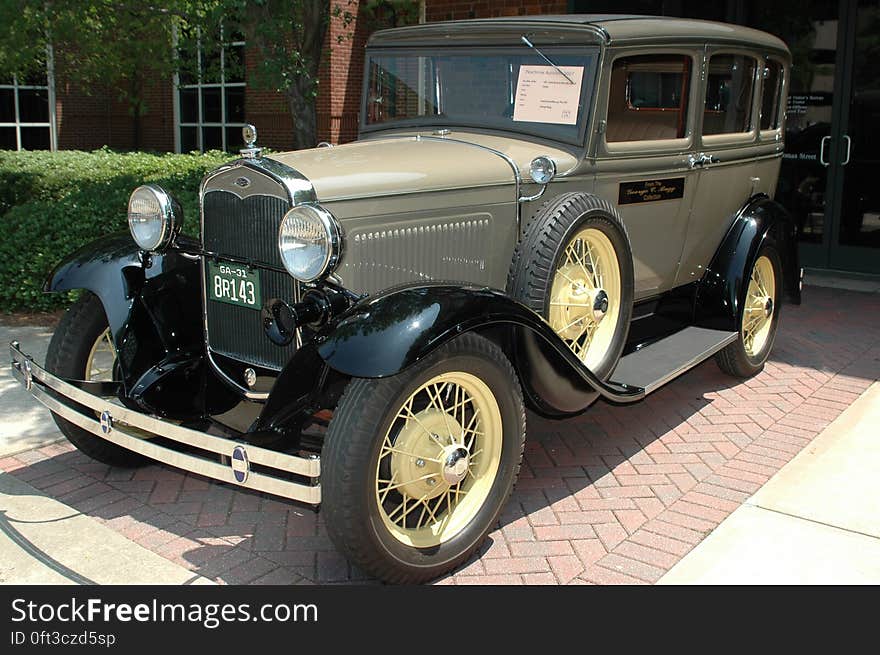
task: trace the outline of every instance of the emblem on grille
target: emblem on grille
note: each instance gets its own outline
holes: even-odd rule
[[[249,462],[246,451],[242,446],[236,446],[232,452],[231,461],[231,466],[234,478],[237,483],[242,484],[246,481],[249,473]]]
[[[242,188],[246,188],[250,186],[251,182],[248,178],[244,177],[240,177],[233,181],[235,185]]]
[[[244,372],[244,376],[246,384],[251,388],[255,386],[257,379],[256,371],[252,368],[246,368]]]
[[[112,416],[110,412],[105,409],[101,414],[100,419],[100,423],[101,429],[103,434],[108,435],[112,430],[112,425],[113,421]]]

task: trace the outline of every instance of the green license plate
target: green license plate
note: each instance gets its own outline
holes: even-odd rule
[[[262,306],[259,270],[249,270],[247,266],[219,261],[221,262],[208,262],[207,290],[209,299],[234,305],[259,310]]]

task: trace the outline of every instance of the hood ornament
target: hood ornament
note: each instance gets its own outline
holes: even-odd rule
[[[245,158],[258,158],[261,154],[261,148],[256,147],[257,133],[256,127],[251,124],[245,124],[242,128],[242,134],[245,145],[243,149],[240,150],[240,155]]]

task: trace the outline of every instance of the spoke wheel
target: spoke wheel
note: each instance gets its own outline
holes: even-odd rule
[[[591,370],[604,359],[612,343],[620,311],[621,287],[620,265],[613,245],[608,237],[598,229],[588,227],[578,232],[567,244],[555,272],[550,294],[549,323],[556,332],[569,346],[575,354]]]
[[[347,384],[328,427],[321,454],[322,513],[327,532],[339,550],[361,570],[388,582],[413,583],[432,579],[459,566],[473,554],[497,523],[503,506],[511,492],[520,467],[525,435],[525,408],[516,372],[500,347],[482,336],[466,332],[395,375],[379,379],[354,378]]]
[[[92,346],[87,358],[85,366],[85,375],[84,379],[87,381],[112,381],[117,357],[117,353],[112,341],[109,328],[108,328],[101,333]]]
[[[782,272],[780,256],[773,242],[768,242],[760,250],[751,271],[744,278],[748,283],[741,307],[740,326],[738,338],[715,355],[716,361],[723,372],[738,378],[749,378],[762,370],[774,343],[779,319]]]
[[[384,438],[376,470],[376,501],[383,521],[391,534],[404,544],[421,548],[437,546],[455,536],[471,521],[485,502],[497,474],[501,455],[502,420],[497,401],[487,385],[475,376],[464,372],[449,372],[434,377],[414,392],[401,407]]]
[[[773,266],[769,258],[765,255],[758,258],[754,266],[750,280],[743,312],[741,331],[745,351],[751,357],[755,357],[761,353],[765,346],[770,332],[776,301],[776,278]]]

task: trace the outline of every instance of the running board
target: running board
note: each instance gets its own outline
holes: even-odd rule
[[[622,358],[610,378],[617,384],[643,388],[647,395],[710,357],[737,339],[738,333],[695,327],[688,327]]]

